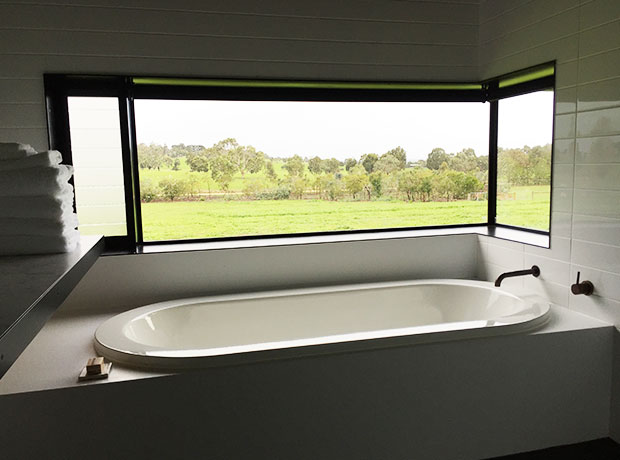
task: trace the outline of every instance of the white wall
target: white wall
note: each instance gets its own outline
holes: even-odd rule
[[[557,59],[557,78],[554,157],[553,164],[552,240],[550,251],[484,237],[480,237],[481,257],[480,276],[491,279],[504,270],[539,265],[542,272],[540,279],[508,280],[513,284],[522,282],[548,296],[553,303],[620,325],[620,3],[616,0],[568,0],[498,1],[482,1],[480,12],[480,63],[484,78]],[[577,271],[581,271],[581,278],[594,282],[595,292],[591,297],[571,295],[569,285],[575,282]]]
[[[557,63],[557,78],[553,186],[552,241],[550,251],[484,237],[479,238],[481,254],[479,272],[481,278],[493,279],[499,272],[539,264],[542,273],[540,279],[508,280],[511,284],[522,283],[548,297],[553,303],[613,323],[620,329],[620,2],[616,0],[487,0],[480,3],[480,63],[484,78],[555,59]],[[569,288],[575,280],[579,270],[582,278],[594,282],[595,292],[591,297],[571,295]],[[620,402],[617,391],[613,391],[611,433],[616,440],[620,439]],[[615,389],[620,388],[620,347],[615,352]]]
[[[45,72],[101,73],[220,77],[374,80],[477,80],[478,5],[476,0],[413,1],[331,0],[274,0],[265,2],[209,0],[150,1],[130,0],[68,0],[61,3],[44,0],[37,2],[0,1],[0,141],[21,141],[43,150],[47,145],[42,76]]]

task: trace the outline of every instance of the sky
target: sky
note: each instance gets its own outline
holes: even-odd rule
[[[382,154],[398,146],[405,149],[409,161],[424,160],[433,148],[440,147],[451,154],[472,147],[478,156],[488,154],[489,103],[352,102],[230,101],[135,100],[137,139],[139,143],[176,144],[198,144],[209,147],[223,139],[233,137],[241,145],[251,145],[271,157],[289,157],[296,154],[305,157],[336,158],[340,160],[359,157],[366,153]],[[500,101],[499,145],[503,147],[519,147],[551,143],[553,92],[544,92],[526,95]]]

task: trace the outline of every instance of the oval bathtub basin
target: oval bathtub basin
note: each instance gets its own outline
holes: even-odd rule
[[[95,345],[97,352],[113,361],[139,367],[158,369],[178,369],[219,365],[320,353],[328,353],[413,344],[423,342],[468,338],[530,330],[545,323],[549,309],[548,303],[512,294],[487,282],[459,280],[423,280],[262,292],[250,294],[202,297],[156,303],[121,313],[100,325],[95,334]]]

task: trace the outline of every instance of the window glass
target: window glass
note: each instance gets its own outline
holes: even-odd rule
[[[80,233],[84,235],[101,234],[108,236],[127,235],[120,126],[118,98],[100,97],[68,97],[68,104],[72,154],[73,158],[76,205]]]
[[[229,101],[197,100],[159,100],[135,99],[135,110],[144,241],[323,232],[482,223],[487,221],[486,187],[488,172],[488,139],[489,105],[481,103]]]
[[[498,140],[497,223],[548,231],[549,227],[550,206],[551,160],[553,128],[553,110],[554,92],[550,90],[536,92],[500,100],[498,107]]]

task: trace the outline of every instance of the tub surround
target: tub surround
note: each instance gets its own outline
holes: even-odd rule
[[[11,368],[0,381],[0,395],[92,385],[107,384],[146,378],[177,374],[177,372],[142,369],[121,364],[115,362],[108,379],[99,381],[77,382],[77,376],[89,358],[96,356],[94,337],[96,329],[105,322],[123,311],[114,308],[108,311],[90,312],[63,308],[53,315]],[[565,337],[565,334],[598,333],[605,335],[614,327],[608,324],[592,318],[557,307],[551,307],[547,323],[535,330],[517,334],[517,336],[534,336]],[[302,348],[290,349],[288,356],[283,359],[294,359],[329,354],[344,354],[366,350],[419,346],[428,346],[429,342],[417,344],[396,343],[391,347],[379,342],[366,341],[363,347],[353,350],[334,348],[314,353],[310,353]],[[224,367],[234,364],[251,364],[252,360],[245,359],[236,363],[228,361],[216,362],[212,368]],[[501,340],[501,335],[468,339],[484,341],[489,344],[494,340]],[[456,341],[446,341],[449,348]],[[197,372],[209,372],[208,368]]]
[[[73,252],[57,254],[0,257],[0,291],[2,295],[0,302],[0,378],[4,374],[39,331],[95,262],[103,248],[103,241],[101,237],[86,236],[81,238],[78,246]]]
[[[72,458],[102,437],[116,442],[102,446],[99,459],[120,452],[127,456],[162,458],[200,453],[211,458],[410,458],[431,459],[483,458],[600,438],[608,435],[613,326],[562,308],[553,308],[549,322],[537,331],[512,335],[284,359],[169,374],[141,371],[115,365],[108,380],[77,383],[77,375],[88,358],[94,356],[93,335],[98,325],[118,312],[58,311],[0,382],[0,412],[13,414],[11,425],[0,433],[0,442],[9,458],[27,457]],[[86,424],[91,427],[67,444],[62,435]],[[25,436],[25,430],[41,442],[25,445],[18,441]],[[99,421],[86,408],[100,407],[103,418]]]

